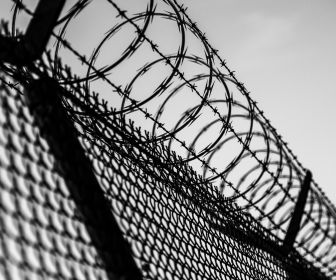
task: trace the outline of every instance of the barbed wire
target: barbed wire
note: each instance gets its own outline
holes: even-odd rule
[[[136,144],[141,146],[163,144],[180,155],[175,161],[167,160],[164,168],[169,169],[188,163],[200,176],[190,183],[194,188],[211,183],[224,195],[225,201],[237,204],[240,211],[249,212],[262,226],[280,239],[284,238],[301,186],[306,170],[293,152],[271,124],[245,87],[210,44],[206,36],[189,17],[186,12],[186,8],[175,0],[149,1],[145,10],[131,15],[115,1],[105,0],[116,12],[116,24],[109,28],[103,38],[95,47],[90,55],[83,53],[71,45],[75,43],[65,39],[67,31],[76,18],[93,4],[90,0],[76,1],[58,22],[58,32],[52,33],[56,41],[55,46],[50,46],[43,60],[29,70],[35,70],[37,75],[48,73],[65,88],[72,92],[80,92],[86,97],[83,101],[99,116],[107,119],[111,116],[122,116],[127,120],[132,119],[152,133]],[[317,184],[313,182],[306,204],[299,234],[295,244],[296,249],[308,260],[312,262],[330,277],[335,277],[336,255],[336,209]],[[151,39],[150,29],[158,19],[174,23],[180,38],[176,53],[169,54],[162,50],[163,46]],[[103,47],[123,30],[131,27],[136,36],[115,61],[102,67],[95,66],[102,52]],[[70,69],[61,65],[62,49],[67,50],[86,67],[84,77],[72,75]],[[67,106],[75,121],[97,138],[102,137],[102,129],[75,116],[86,114],[82,110],[76,112],[74,104],[67,102]],[[17,36],[16,23],[20,11],[33,14],[21,1],[15,1],[11,32],[13,36]],[[32,74],[23,69],[19,69],[2,66],[6,73],[23,82],[32,78]],[[106,101],[91,92],[97,81],[107,85],[107,91],[115,94]],[[133,74],[121,78],[119,82],[114,81],[112,72],[123,71],[122,67]],[[170,72],[155,83],[156,69],[161,67],[162,73]],[[142,79],[146,82],[153,81],[153,86],[150,91],[146,86],[136,88],[136,84],[143,84]],[[201,52],[191,45],[192,37],[201,47]],[[144,52],[144,59],[133,58]],[[133,71],[135,63],[139,66],[137,71]],[[73,73],[77,70],[70,63]],[[109,108],[111,103],[120,105]],[[149,94],[142,97],[141,91]],[[138,94],[141,98],[132,97]],[[10,34],[9,29],[5,33]]]

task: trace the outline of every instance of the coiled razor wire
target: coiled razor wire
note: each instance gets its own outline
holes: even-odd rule
[[[261,231],[268,232],[280,242],[284,239],[306,170],[253,100],[244,86],[221,58],[195,23],[188,17],[185,7],[174,0],[124,1],[91,1],[83,0],[70,3],[53,34],[54,40],[43,57],[32,69],[21,69],[2,64],[2,71],[24,85],[41,73],[46,73],[58,81],[60,85],[96,112],[102,122],[76,106],[64,96],[64,103],[80,132],[80,139],[95,167],[95,171],[102,185],[114,203],[113,211],[119,217],[121,226],[131,244],[139,263],[151,278],[218,278],[275,279],[286,277],[280,262],[264,252],[251,249],[245,243],[214,230],[214,224],[225,224],[224,220],[250,216],[261,225]],[[294,246],[303,257],[317,267],[329,278],[336,279],[336,210],[317,184],[313,182],[304,211],[301,227]],[[15,158],[2,156],[21,149],[3,140],[1,158],[3,194],[11,193],[5,187],[16,178],[25,178],[25,172],[14,166]],[[3,23],[3,33],[18,37],[17,21],[32,14],[32,8],[17,0],[10,30]],[[1,127],[10,127],[6,133],[20,142],[28,137],[8,123],[20,119],[21,112],[11,117],[3,115]],[[22,234],[21,221],[27,222],[18,211],[18,202],[1,207]],[[224,218],[214,223],[205,212],[214,203],[218,208],[218,201]],[[93,262],[83,270],[103,276],[105,270]],[[113,131],[112,127],[119,127],[136,139],[131,143]],[[140,151],[146,151],[161,158],[160,169]],[[177,185],[179,190],[186,188],[192,193],[190,200],[173,192]],[[24,106],[18,94],[12,100],[15,112]],[[181,174],[184,184],[170,180],[169,172]],[[88,262],[79,257],[69,266],[82,267]],[[85,29],[86,40],[73,39],[81,28]],[[8,87],[16,82],[7,79],[3,96],[11,95]],[[75,75],[61,65],[60,58],[70,65]],[[31,164],[40,166],[39,156],[33,156]],[[52,165],[45,167],[61,181]],[[19,161],[26,157],[26,150],[18,154]],[[23,127],[32,125],[32,120],[25,120]],[[10,196],[15,200],[21,198],[22,193]],[[12,231],[4,238],[14,240]],[[69,236],[68,244],[78,244]],[[1,108],[10,108],[4,100]],[[234,247],[238,255],[228,253]],[[72,211],[69,218],[77,221]],[[44,146],[33,141],[31,145]],[[16,263],[29,261],[24,258]],[[37,270],[26,269],[37,274]],[[79,244],[82,249],[88,245]],[[19,252],[13,258],[20,258]],[[14,189],[20,188],[17,182]],[[141,126],[142,132],[135,128]],[[24,251],[24,242],[20,250]],[[53,189],[50,193],[60,191]]]

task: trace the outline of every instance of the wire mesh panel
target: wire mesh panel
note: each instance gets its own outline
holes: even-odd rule
[[[116,216],[123,233],[132,246],[134,256],[143,272],[144,278],[156,279],[254,279],[262,277],[266,279],[285,279],[285,273],[280,261],[273,256],[248,244],[247,238],[236,233],[233,224],[237,223],[246,226],[236,207],[224,201],[218,191],[210,185],[199,185],[197,175],[186,165],[177,167],[169,166],[169,162],[178,159],[163,146],[133,145],[135,141],[145,140],[145,136],[130,124],[126,124],[120,119],[111,119],[101,122],[95,119],[79,119],[91,133],[81,133],[81,141],[91,160],[96,174],[111,204],[111,210]],[[87,224],[69,194],[67,184],[71,184],[57,167],[57,163],[49,151],[48,145],[41,136],[19,93],[2,85],[1,94],[1,226],[1,268],[4,279],[57,279],[107,279],[109,268],[103,266],[86,230]],[[123,134],[116,134],[117,128],[122,129]],[[100,133],[100,137],[93,137],[93,132]]]
[[[302,273],[292,261],[281,259],[280,242],[274,237],[267,236],[254,220],[230,202],[226,201],[216,187],[210,184],[204,184],[199,176],[186,164],[174,165],[180,158],[168,150],[164,145],[148,144],[150,138],[124,119],[94,115],[80,114],[86,106],[85,99],[75,92],[77,100],[82,107],[75,106],[71,98],[66,104],[72,117],[77,127],[82,145],[92,163],[94,171],[125,237],[131,245],[133,255],[145,279],[288,279],[300,279]],[[1,233],[2,249],[1,266],[4,279],[46,278],[79,279],[107,279],[115,264],[111,263],[111,267],[101,264],[99,254],[110,254],[102,247],[94,248],[86,229],[90,227],[69,194],[68,185],[72,183],[68,180],[51,154],[22,99],[23,95],[9,88],[8,81],[5,87],[2,83],[1,98],[1,188],[1,220],[3,229]],[[100,102],[95,99],[96,112],[105,113],[98,109]],[[292,269],[286,269],[287,262],[292,265]]]
[[[1,228],[0,239],[0,275],[0,279],[107,279],[108,268],[102,266],[97,250],[92,244],[87,232],[85,219],[78,210],[66,186],[72,183],[64,180],[62,173],[49,150],[48,144],[42,138],[27,108],[23,102],[22,95],[1,83],[0,98],[0,175],[0,224]]]

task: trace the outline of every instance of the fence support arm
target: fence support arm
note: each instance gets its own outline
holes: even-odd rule
[[[312,173],[308,170],[304,179],[294,210],[288,229],[284,240],[283,243],[284,250],[288,253],[293,247],[296,237],[300,229],[300,226],[304,210],[305,205],[307,200],[308,194],[310,188],[312,177]]]
[[[0,36],[0,61],[22,66],[30,64],[41,56],[47,44],[61,12],[66,0],[40,0],[24,36],[20,39],[9,37]]]

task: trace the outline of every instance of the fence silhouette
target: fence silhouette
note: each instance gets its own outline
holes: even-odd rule
[[[60,16],[64,2],[41,0],[35,11],[23,1],[15,1],[11,28],[6,22],[2,23],[0,47],[1,70],[0,111],[0,273],[3,279],[203,279],[336,279],[336,209],[265,116],[249,93],[188,15],[185,7],[174,0],[146,1],[141,10],[132,14],[124,9],[128,2],[103,0],[99,3],[83,0],[65,6]],[[116,18],[89,54],[67,36],[71,25],[89,18],[103,2]],[[19,16],[27,16],[31,22],[24,36],[16,30]],[[176,32],[180,41],[170,43],[165,38]],[[102,55],[107,44],[117,56]],[[113,46],[123,48],[120,55]],[[45,47],[50,38],[56,42]],[[120,39],[127,43],[119,47]]]

